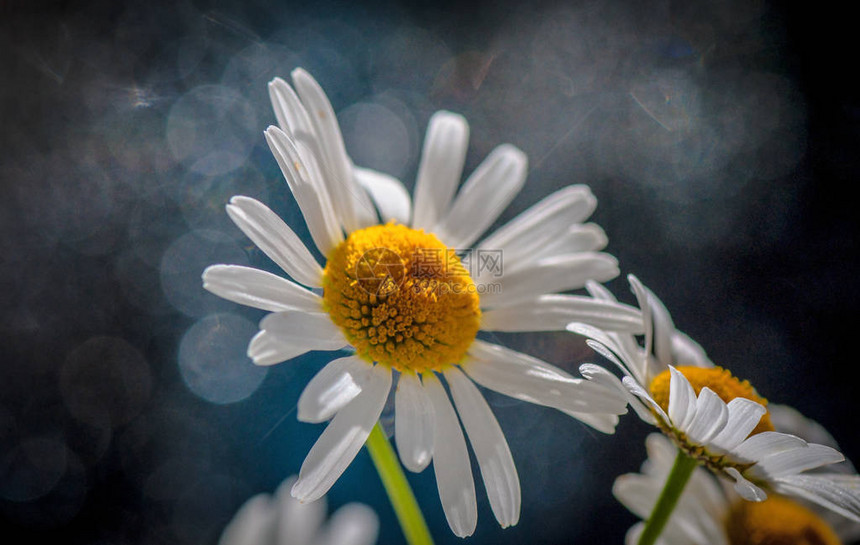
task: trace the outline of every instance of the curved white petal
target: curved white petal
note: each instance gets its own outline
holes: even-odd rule
[[[728,420],[728,409],[725,403],[711,389],[704,387],[699,394],[696,403],[695,416],[688,427],[686,432],[690,440],[701,445],[707,444],[710,440],[724,428]]]
[[[202,276],[204,289],[233,302],[272,312],[299,310],[310,312],[320,312],[322,308],[322,299],[312,292],[286,279],[262,270],[236,265],[214,265],[206,268]]]
[[[605,253],[585,252],[556,256],[539,260],[527,267],[495,279],[502,288],[498,290],[487,290],[481,297],[481,307],[492,308],[509,306],[527,301],[544,294],[582,288],[589,279],[601,282],[610,280],[619,274],[618,261],[612,256]]]
[[[526,156],[522,151],[511,145],[502,145],[493,150],[466,181],[457,196],[448,212],[433,229],[448,246],[454,248],[468,248],[494,222],[521,189],[526,179],[528,162]]]
[[[517,524],[520,515],[521,495],[519,477],[506,439],[497,421],[485,399],[474,385],[459,369],[452,367],[443,373],[448,382],[453,400],[477,459],[486,488],[491,508],[499,524],[504,528]]]
[[[584,364],[579,367],[581,375],[587,379],[618,390],[641,419],[647,423],[652,424],[656,424],[655,418],[642,402],[625,387],[620,379],[601,366],[593,364]],[[614,425],[613,430],[607,433],[614,433]]]
[[[652,478],[641,474],[630,473],[622,475],[615,479],[612,489],[612,494],[628,509],[633,513],[641,518],[647,519],[650,515],[658,496],[660,489],[655,486]]]
[[[298,477],[292,476],[283,481],[275,492],[276,508],[279,513],[277,524],[277,533],[274,540],[270,543],[296,545],[315,545],[315,538],[327,520],[327,501],[325,497],[313,502],[300,502],[291,496],[290,492]]]
[[[668,413],[675,427],[683,431],[687,431],[689,425],[695,417],[697,398],[694,390],[685,376],[672,366],[668,366],[671,374]]]
[[[399,378],[395,395],[395,440],[402,464],[409,470],[415,472],[422,472],[431,461],[433,453],[435,418],[433,407],[417,375],[410,373],[402,373]]]
[[[280,128],[286,133],[301,141],[306,142],[316,141],[316,135],[309,114],[291,86],[281,78],[277,77],[268,83],[269,96]]]
[[[500,346],[476,340],[470,348],[468,357],[462,368],[471,378],[483,386],[514,398],[549,407],[573,412],[623,414],[626,410],[626,399],[613,389],[590,381],[574,378],[563,371],[547,363],[522,353]]]
[[[597,200],[586,185],[573,185],[561,189],[549,195],[513,219],[482,241],[478,247],[488,249],[503,249],[512,255],[527,255],[535,246],[534,241],[547,233],[559,234],[588,217],[596,209]]]
[[[245,502],[238,510],[233,518],[223,531],[217,545],[245,545],[251,543],[264,543],[271,542],[274,537],[277,511],[272,504],[270,497],[266,494],[258,494]]]
[[[493,267],[481,267],[482,253],[502,251],[504,258],[504,272],[508,274],[531,267],[534,262],[547,258],[583,252],[594,252],[603,249],[609,241],[601,227],[594,224],[574,224],[560,232],[546,231],[539,231],[532,233],[527,245],[516,245],[512,247],[492,247],[482,244],[480,248],[473,249],[463,257],[463,264],[471,271],[475,272],[473,278],[476,284],[490,283],[499,275]]]
[[[352,164],[347,154],[335,112],[324,91],[314,78],[305,70],[297,68],[291,74],[296,91],[307,111],[319,143],[320,168],[333,198],[333,205],[347,233],[368,226],[359,219],[362,212],[356,208],[372,207],[366,196],[353,184],[352,173]]]
[[[341,331],[331,320],[327,313],[293,312],[288,311],[269,314],[260,321],[260,329],[268,331],[277,336],[280,340],[293,342],[309,346],[316,350],[337,350],[349,344]]]
[[[860,476],[856,475],[830,474],[813,474],[811,475],[794,475],[777,478],[773,483],[777,492],[800,497],[815,503],[842,515],[860,524]]]
[[[371,430],[378,420],[388,396],[391,384],[391,372],[386,366],[376,365],[371,371],[360,394],[337,414],[326,428],[305,458],[300,471],[299,478],[292,488],[291,494],[301,501],[313,501],[323,496],[340,476],[364,444]]]
[[[448,211],[452,199],[461,178],[469,139],[469,129],[467,121],[463,116],[445,111],[439,111],[432,116],[428,126],[414,190],[414,216],[412,222],[413,228],[429,230],[434,227]]]
[[[622,379],[622,384],[634,395],[645,401],[659,416],[667,425],[671,425],[672,423],[669,417],[663,409],[639,383],[631,376],[624,376]]]
[[[246,353],[256,365],[267,366],[283,362],[313,350],[333,350],[329,348],[319,348],[314,344],[288,337],[283,337],[270,331],[261,330],[255,335],[250,342]],[[344,348],[345,344],[337,348]]]
[[[599,432],[611,435],[615,433],[615,429],[619,421],[619,417],[615,414],[603,413],[585,413],[574,411],[562,410],[562,412],[578,420]]]
[[[672,338],[672,358],[676,366],[693,366],[705,368],[709,368],[715,366],[708,357],[704,349],[695,341],[685,334],[676,330]]]
[[[375,512],[368,506],[357,503],[350,503],[338,509],[329,520],[322,535],[318,539],[314,545],[372,545],[376,543],[379,531],[379,519]]]
[[[262,203],[252,198],[241,196],[233,196],[226,208],[228,215],[245,234],[271,259],[296,281],[307,286],[321,287],[321,283],[323,270],[307,248],[283,220]]]
[[[307,384],[300,397],[298,402],[297,420],[304,422],[317,423],[326,421],[354,399],[362,390],[363,385],[370,375],[372,364],[355,356],[351,356],[343,358],[335,359],[322,368]]]
[[[633,336],[611,332],[583,323],[576,322],[568,324],[567,330],[586,337],[586,342],[590,347],[613,363],[626,375],[631,375],[642,384],[646,384],[642,376],[643,360],[647,359],[636,344]],[[614,299],[601,299],[614,303]],[[589,285],[593,286],[597,284],[590,281]]]
[[[328,255],[330,251],[343,240],[343,234],[332,204],[332,200],[323,180],[319,176],[316,165],[307,153],[302,153],[296,145],[281,129],[271,126],[265,132],[266,140],[301,210],[315,244],[323,255]]]
[[[653,330],[653,351],[656,358],[665,365],[675,365],[673,354],[673,339],[676,330],[670,314],[661,301],[648,289],[643,286],[648,298],[650,311],[652,316]]]
[[[760,502],[767,499],[767,494],[759,487],[748,480],[736,469],[732,467],[729,467],[724,470],[728,474],[735,480],[734,488],[737,493],[746,500]]]
[[[725,451],[732,450],[748,437],[766,412],[766,408],[757,402],[744,398],[734,398],[726,405],[729,413],[725,427],[711,441],[711,447]]]
[[[433,465],[442,506],[451,530],[459,537],[469,537],[475,530],[477,519],[477,506],[474,482],[468,453],[464,437],[456,414],[440,381],[431,373],[426,373],[423,378],[424,387],[434,408],[435,421]]]
[[[621,331],[633,334],[641,333],[642,323],[641,313],[636,309],[627,305],[581,296],[557,294],[547,294],[516,305],[493,309],[483,312],[481,318],[481,329],[488,331],[506,331],[510,332],[533,331],[562,331],[572,322],[583,322],[604,330]]]
[[[802,439],[793,435],[777,432],[766,431],[754,435],[746,439],[732,451],[733,456],[737,457],[749,462],[755,462],[760,460],[767,456],[792,449],[803,448],[808,444]]]
[[[804,446],[768,455],[761,459],[751,470],[753,474],[764,476],[768,478],[776,478],[788,475],[800,473],[808,470],[843,461],[844,457],[841,453],[828,446],[815,444],[808,444]]]
[[[409,225],[411,214],[411,200],[407,190],[399,180],[386,174],[369,169],[354,167],[353,171],[357,184],[367,191],[377,208],[382,224],[393,220],[405,225]]]

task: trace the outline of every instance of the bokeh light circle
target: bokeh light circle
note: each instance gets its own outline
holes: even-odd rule
[[[226,404],[238,402],[248,397],[255,392],[266,376],[268,368],[253,365],[246,353],[248,343],[257,330],[252,322],[235,314],[219,313],[204,318],[195,323],[184,335],[180,344],[178,360],[180,370],[186,386],[199,397],[216,404]]]

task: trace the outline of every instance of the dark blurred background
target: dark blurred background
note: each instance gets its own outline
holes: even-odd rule
[[[549,192],[570,183],[590,184],[600,203],[594,218],[605,229],[624,273],[634,273],[663,298],[680,328],[702,343],[714,361],[749,379],[769,400],[792,405],[827,426],[853,461],[860,460],[856,419],[858,212],[851,188],[860,169],[857,151],[859,119],[854,18],[826,4],[776,5],[758,1],[407,2],[105,1],[47,3],[0,0],[0,427],[0,535],[7,544],[38,538],[71,544],[212,544],[241,502],[295,473],[323,426],[297,423],[294,408],[302,387],[330,356],[316,353],[267,369],[254,367],[243,353],[262,313],[218,299],[202,291],[199,274],[210,263],[228,262],[275,269],[228,220],[223,207],[232,194],[247,194],[268,203],[304,238],[308,234],[261,133],[274,120],[265,83],[301,65],[312,72],[330,95],[354,162],[398,176],[411,188],[428,118],[437,108],[462,112],[471,122],[470,171],[497,143],[512,142],[530,155],[530,181],[501,219],[506,221]],[[647,428],[630,415],[612,437],[598,434],[559,413],[487,394],[514,451],[523,486],[522,522],[507,531],[497,527],[479,483],[479,523],[471,543],[619,543],[635,519],[610,496],[613,477],[640,467]],[[370,504],[382,519],[380,543],[401,543],[401,534],[366,452],[362,452],[329,494],[330,509],[354,500]],[[499,335],[500,340],[568,368],[596,358],[577,337],[560,334]],[[461,543],[447,530],[430,469],[411,478],[437,543]],[[623,301],[633,301],[623,277],[609,284]]]

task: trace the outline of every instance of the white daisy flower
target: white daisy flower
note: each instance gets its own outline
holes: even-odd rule
[[[857,475],[806,473],[813,469],[842,462],[845,458],[833,447],[806,441],[794,435],[775,431],[766,402],[747,381],[740,381],[728,371],[713,365],[699,346],[674,328],[671,318],[662,303],[632,275],[630,281],[642,311],[645,333],[645,346],[641,347],[631,335],[604,332],[585,324],[571,324],[568,329],[589,337],[589,345],[615,364],[624,373],[623,382],[601,366],[586,364],[579,369],[588,378],[630,392],[629,403],[643,420],[656,426],[689,456],[715,473],[733,479],[736,492],[748,501],[764,501],[767,497],[766,490],[809,500],[850,518],[860,520],[860,479]],[[615,300],[604,288],[590,283],[591,293],[602,300]]]
[[[375,512],[365,504],[353,503],[342,506],[326,521],[327,509],[325,498],[312,502],[303,503],[291,497],[289,492],[296,479],[292,477],[279,486],[274,495],[259,494],[246,501],[225,528],[217,545],[372,545],[377,541],[379,521]]]
[[[382,411],[395,377],[395,440],[403,465],[412,471],[421,471],[433,460],[439,493],[449,525],[457,536],[469,536],[476,526],[476,497],[468,452],[457,414],[466,431],[481,470],[493,512],[502,526],[517,524],[520,511],[520,484],[508,445],[497,422],[475,383],[519,399],[559,409],[602,431],[611,434],[627,403],[615,388],[577,378],[531,356],[476,339],[478,331],[562,331],[570,321],[583,321],[605,329],[641,334],[642,320],[638,309],[613,302],[556,293],[583,287],[588,280],[605,281],[619,274],[615,258],[599,251],[607,242],[602,229],[585,221],[597,203],[587,186],[567,186],[539,202],[470,250],[462,261],[454,250],[469,249],[522,188],[527,172],[526,155],[511,145],[498,146],[456,192],[467,148],[468,126],[463,117],[446,111],[435,114],[429,124],[412,200],[398,179],[354,166],[346,153],[333,108],[319,85],[305,70],[293,71],[293,87],[277,78],[269,86],[280,127],[268,127],[265,136],[300,207],[317,248],[326,259],[324,268],[281,219],[260,202],[240,195],[231,199],[226,211],[245,234],[291,277],[292,281],[257,269],[227,265],[210,266],[203,274],[204,288],[228,300],[269,311],[247,352],[258,365],[276,364],[312,350],[354,349],[355,354],[331,361],[309,383],[298,401],[298,420],[309,422],[332,420],[306,458],[291,494],[304,502],[319,498],[333,485],[361,448]],[[446,380],[454,406],[438,376]]]
[[[661,545],[761,545],[780,543],[828,545],[838,545],[858,537],[859,523],[846,521],[837,527],[827,521],[831,513],[814,505],[809,507],[785,496],[775,495],[762,502],[748,502],[726,487],[704,469],[696,467],[686,486],[657,543]],[[632,512],[644,520],[650,516],[672,467],[676,449],[666,437],[653,433],[645,440],[649,458],[642,464],[642,472],[623,475],[617,478],[613,487],[614,496]],[[645,524],[641,522],[631,527],[626,536],[626,544],[633,545],[637,544]]]

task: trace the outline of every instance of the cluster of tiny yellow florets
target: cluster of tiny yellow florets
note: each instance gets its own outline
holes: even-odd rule
[[[479,297],[474,283],[455,252],[444,245],[434,235],[398,224],[391,223],[369,227],[354,232],[329,255],[324,274],[324,303],[334,323],[340,327],[360,357],[390,366],[400,371],[415,371],[438,370],[461,361],[476,335],[480,324]]]

